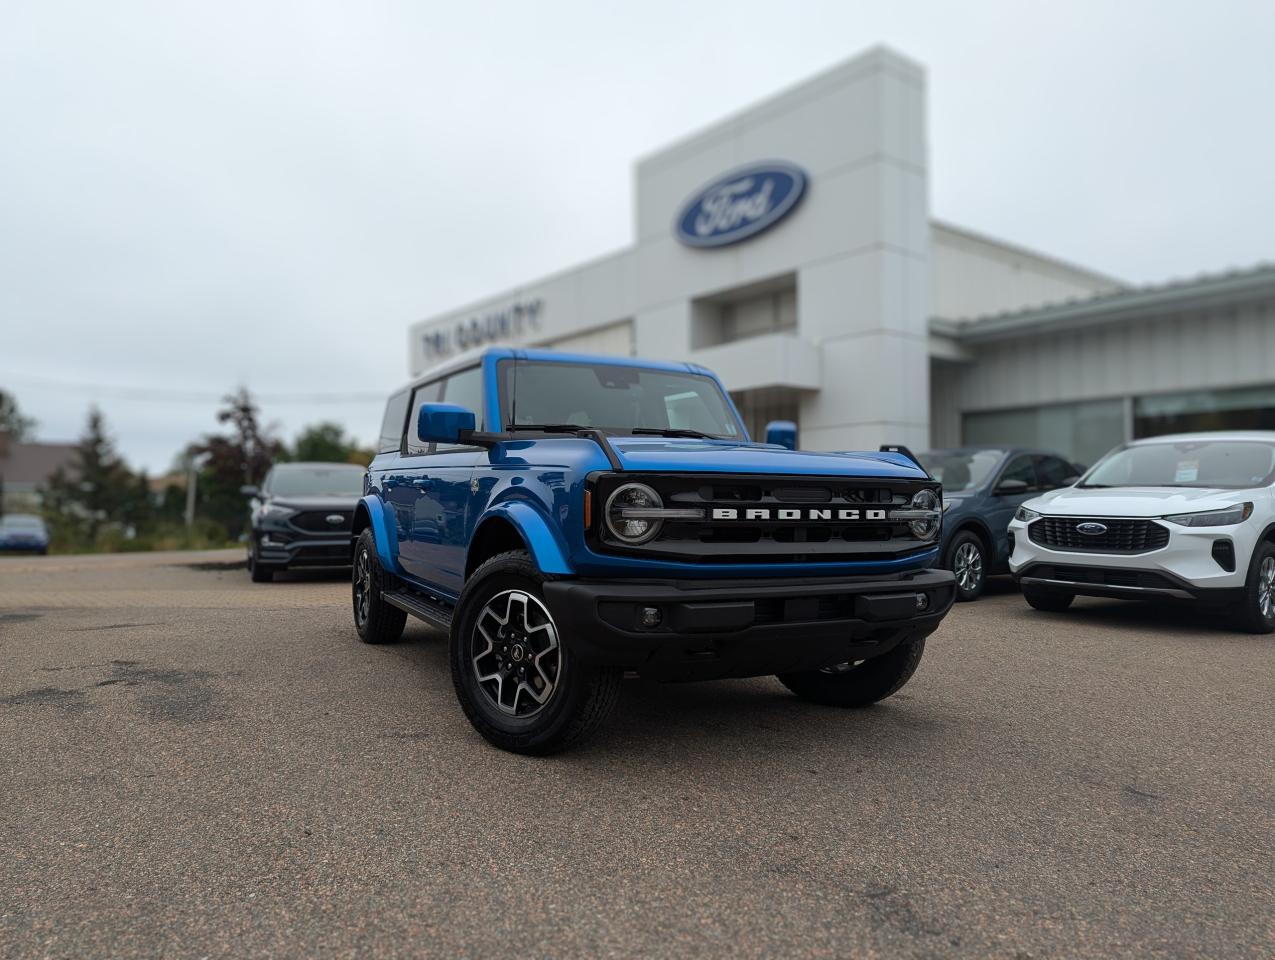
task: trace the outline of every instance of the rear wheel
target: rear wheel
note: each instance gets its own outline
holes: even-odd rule
[[[1252,558],[1241,604],[1235,615],[1236,626],[1245,631],[1256,634],[1266,634],[1275,631],[1275,545],[1268,543],[1259,543]]]
[[[450,649],[453,682],[460,705],[477,731],[495,746],[517,753],[543,755],[561,751],[583,740],[604,721],[616,702],[623,671],[617,668],[591,667],[572,658],[571,637],[562,636],[543,598],[542,585],[546,580],[525,551],[511,551],[486,560],[473,574],[462,593],[452,627]]]
[[[370,644],[383,644],[396,642],[401,638],[406,622],[407,613],[387,603],[383,597],[386,575],[378,560],[374,537],[370,529],[364,529],[356,542],[352,578],[352,601],[355,626],[361,641]]]
[[[1067,592],[1036,587],[1024,586],[1023,595],[1028,604],[1036,610],[1048,612],[1061,612],[1066,610],[1075,599],[1075,595]]]
[[[971,601],[976,599],[982,594],[986,582],[987,560],[985,549],[980,538],[968,529],[957,533],[949,546],[946,567],[954,573],[956,584],[956,600],[961,601]]]
[[[842,707],[865,707],[888,697],[905,685],[918,667],[925,648],[925,638],[902,642],[886,654],[866,660],[843,663],[812,671],[778,674],[777,679],[802,699],[821,704]]]

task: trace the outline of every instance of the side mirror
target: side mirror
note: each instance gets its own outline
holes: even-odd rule
[[[1011,478],[1000,481],[993,492],[997,495],[1011,495],[1025,492],[1030,488],[1026,481]]]
[[[417,434],[420,442],[461,443],[461,434],[465,432],[474,432],[476,428],[476,416],[474,412],[457,404],[439,403],[423,403],[420,408],[417,420]]]
[[[244,496],[249,498],[258,496],[260,492],[258,485],[244,485],[240,487],[240,493]]]
[[[798,429],[794,421],[777,420],[767,423],[765,430],[765,443],[778,445],[790,450],[797,450]]]

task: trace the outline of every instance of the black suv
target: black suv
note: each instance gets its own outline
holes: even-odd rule
[[[260,486],[243,486],[240,491],[250,497],[251,529],[248,551],[248,564],[253,582],[270,582],[276,572],[291,568],[349,567],[351,563],[350,541],[354,509],[363,492],[366,468],[349,464],[309,462],[275,464],[270,470]]]

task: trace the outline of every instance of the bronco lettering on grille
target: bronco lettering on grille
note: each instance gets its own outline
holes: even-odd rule
[[[884,521],[888,519],[887,511],[882,509],[828,508],[724,508],[714,507],[711,512],[711,520],[740,521],[840,521]]]

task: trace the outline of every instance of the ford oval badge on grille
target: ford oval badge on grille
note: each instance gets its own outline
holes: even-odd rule
[[[1091,536],[1099,536],[1108,532],[1108,527],[1104,524],[1096,522],[1084,522],[1077,525],[1076,529],[1078,533]]]
[[[345,517],[341,514],[330,514],[325,517],[326,522],[333,525],[341,524],[345,521]]]

